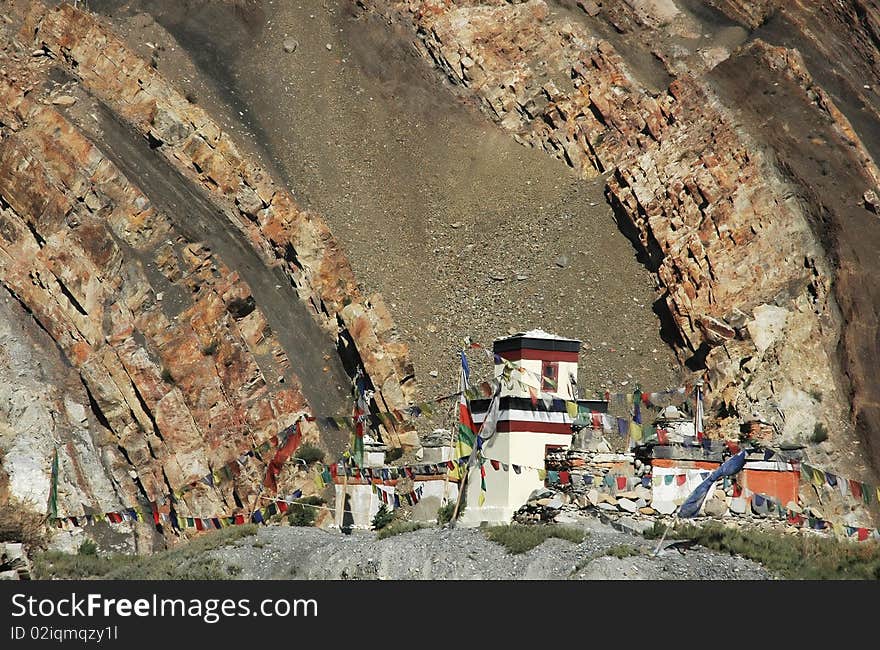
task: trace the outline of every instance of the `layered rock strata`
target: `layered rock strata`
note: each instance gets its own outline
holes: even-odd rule
[[[325,223],[316,215],[299,210],[291,196],[261,169],[244,158],[231,139],[201,108],[190,103],[157,73],[86,13],[65,4],[51,11],[36,3],[22,30],[36,47],[44,47],[80,79],[84,86],[150,142],[152,146],[187,177],[198,183],[223,210],[225,215],[260,254],[266,264],[280,267],[319,321],[334,339],[342,330],[354,343],[356,352],[375,388],[377,405],[385,409],[403,408],[411,402],[416,388],[405,344],[398,342],[390,316],[380,295],[362,296],[347,261]],[[417,439],[405,430],[388,432],[389,443],[396,445],[417,446]]]
[[[49,389],[61,420],[43,417],[37,430],[22,430],[11,420],[11,449],[28,456],[29,462],[15,462],[7,448],[4,466],[13,483],[27,483],[30,501],[45,508],[53,446],[60,450],[58,514],[76,516],[157,502],[170,509],[170,494],[272,437],[309,410],[298,378],[245,283],[209,250],[176,234],[169,220],[56,110],[30,101],[13,86],[0,81],[7,125],[10,111],[19,127],[0,143],[0,195],[2,202],[0,281],[19,306],[8,307],[32,316],[79,378],[81,385],[68,381]],[[258,466],[255,474],[230,485],[196,490],[176,508],[181,513],[222,513],[237,507],[236,500],[249,498],[263,478]],[[26,408],[41,408],[36,394]],[[45,346],[43,334],[30,335]],[[14,354],[21,363],[29,354]],[[307,437],[318,442],[316,430]]]
[[[285,190],[239,154],[227,134],[85,14],[65,5],[51,12],[35,3],[21,38],[36,38],[34,59],[0,81],[0,273],[3,345],[0,397],[0,498],[26,511],[47,514],[54,452],[59,456],[57,515],[78,516],[130,509],[203,517],[248,513],[258,500],[269,457],[247,458],[231,480],[216,483],[200,479],[258,446],[275,444],[278,434],[306,414],[347,415],[352,407],[349,377],[360,364],[375,390],[373,406],[381,410],[403,408],[413,401],[415,385],[407,352],[379,295],[361,296],[345,256],[318,215],[301,212]],[[45,99],[33,88],[58,64],[77,79],[98,108],[90,116],[100,124],[90,138],[60,111],[76,102]],[[146,553],[174,541],[170,527],[147,521],[89,527],[102,547]],[[313,422],[302,422],[305,441],[322,447],[334,458],[346,447],[350,432],[322,430]],[[278,477],[279,492],[315,492],[312,477],[293,462]],[[408,425],[381,432],[388,444],[413,448],[419,443]],[[55,544],[75,549],[81,531],[56,536]],[[179,502],[170,497],[183,487],[188,491]]]

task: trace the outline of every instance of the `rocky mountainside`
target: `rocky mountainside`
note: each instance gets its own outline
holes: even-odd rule
[[[398,342],[381,296],[361,297],[347,261],[319,216],[300,211],[291,197],[260,168],[248,162],[205,112],[193,105],[85,13],[66,5],[53,10],[32,2],[17,37],[34,39],[23,52],[13,43],[12,63],[27,62],[26,70],[0,79],[0,191],[2,214],[2,283],[5,291],[4,372],[4,497],[45,513],[54,447],[59,451],[58,513],[80,516],[138,506],[167,513],[175,492],[275,436],[303,414],[351,412],[350,379],[357,365],[365,369],[382,408],[401,408],[412,401],[414,385],[405,345]],[[228,512],[252,501],[265,473],[257,468],[222,486],[197,483],[177,512]],[[129,535],[103,540],[143,551],[164,542],[151,522],[133,524]],[[57,78],[77,77],[77,94],[40,98],[35,86],[50,66]],[[336,456],[346,447],[348,434],[305,423],[306,437]],[[100,150],[60,109],[77,105],[104,148]],[[404,428],[384,434],[391,445],[415,447],[418,439]],[[304,481],[289,470],[286,483],[292,489]]]
[[[878,338],[876,266],[880,249],[880,224],[877,217],[877,8],[875,3],[843,2],[830,9],[815,3],[626,1],[461,1],[385,2],[374,0],[360,3],[393,22],[410,25],[414,45],[454,86],[476,98],[484,112],[521,142],[554,156],[586,178],[601,176],[621,230],[632,239],[645,265],[655,273],[665,306],[668,339],[686,367],[706,375],[713,411],[722,430],[755,413],[776,425],[780,440],[809,444],[813,455],[869,476],[880,459],[880,420],[875,401]]]
[[[466,334],[486,344],[492,337],[539,326],[584,340],[581,367],[587,389],[662,388],[704,377],[714,431],[731,432],[754,413],[775,425],[778,442],[803,443],[815,464],[875,484],[880,452],[878,304],[880,144],[880,5],[871,0],[829,3],[726,0],[340,0],[313,7],[259,0],[160,2],[97,0],[77,9],[61,1],[9,0],[0,9],[0,500],[45,515],[54,451],[59,450],[59,512],[76,516],[139,505],[167,513],[170,492],[194,484],[178,514],[237,513],[255,498],[266,466],[256,461],[232,481],[211,486],[198,479],[284,430],[303,413],[350,414],[351,378],[359,365],[369,377],[378,410],[399,408],[454,388],[455,351]],[[177,539],[150,521],[96,528],[102,545],[147,553]],[[305,438],[335,456],[345,447],[349,433],[307,423]],[[416,449],[417,432],[409,425],[382,431],[386,443]],[[315,488],[290,467],[279,477],[283,490]]]

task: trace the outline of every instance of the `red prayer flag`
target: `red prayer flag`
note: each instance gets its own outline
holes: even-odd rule
[[[242,514],[236,514],[234,517],[234,523],[237,525],[243,525],[245,522],[244,515]]]
[[[299,421],[293,424],[294,430],[292,434],[288,436],[286,441],[277,451],[275,455],[268,465],[266,475],[264,481],[264,486],[268,489],[273,492],[277,491],[277,483],[276,479],[284,464],[295,451],[298,447],[302,438],[302,433],[299,425]]]
[[[861,500],[862,496],[861,484],[857,481],[850,479],[849,484],[850,491],[854,499]]]
[[[866,541],[869,537],[869,532],[867,528],[859,527],[857,533],[857,537],[858,541]]]
[[[201,531],[205,530],[204,529],[201,518],[195,518],[195,522],[197,530]]]
[[[680,475],[676,475],[676,484],[679,486],[685,485],[687,478],[685,474],[678,474]]]
[[[560,481],[562,484],[566,484],[570,482],[570,473],[567,471],[560,471],[559,473]]]
[[[616,481],[617,489],[622,490],[626,488],[627,484],[627,480],[625,476],[618,476],[617,478],[616,476]]]
[[[491,458],[490,463],[495,471],[500,470],[500,461],[492,459]]]

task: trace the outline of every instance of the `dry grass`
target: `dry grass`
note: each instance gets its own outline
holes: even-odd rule
[[[0,504],[0,542],[21,542],[33,549],[45,548],[48,538],[48,530],[45,517],[37,512],[35,508],[30,508],[11,502]]]
[[[827,579],[838,580],[847,579],[880,580],[880,544],[872,541],[857,542],[810,534],[791,535],[777,532],[743,529],[732,529],[716,523],[703,526],[680,524],[668,533],[668,538],[690,539],[707,548],[748,558],[757,562],[787,579]],[[649,536],[660,536],[663,526],[656,526]]]
[[[145,556],[114,554],[71,554],[56,552],[48,552],[37,555],[34,559],[34,576],[39,579],[87,579],[91,578],[137,580],[204,580],[229,579],[236,571],[222,566],[208,555],[209,551],[232,543],[242,538],[254,535],[258,529],[255,525],[240,525],[204,534],[173,549]]]

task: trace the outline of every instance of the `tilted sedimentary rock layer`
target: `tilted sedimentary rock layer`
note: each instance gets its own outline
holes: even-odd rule
[[[312,306],[314,315],[335,339],[340,329],[352,338],[358,355],[375,389],[377,406],[383,409],[401,409],[413,401],[415,384],[406,346],[398,341],[389,312],[380,295],[361,296],[348,262],[326,225],[317,215],[299,210],[292,197],[260,168],[244,158],[226,133],[200,108],[190,103],[163,78],[88,15],[67,5],[48,11],[37,2],[23,29],[23,35],[33,39],[34,45],[47,48],[81,80],[85,87],[139,132],[185,175],[201,185],[269,265],[279,265],[297,289],[302,299]],[[414,432],[404,427],[386,434],[389,444],[413,447],[419,445]]]
[[[32,463],[7,463],[7,472],[38,480],[44,500],[48,492],[45,446],[59,445],[60,457],[58,515],[79,515],[158,503],[162,513],[171,510],[170,492],[186,486],[275,435],[309,410],[298,379],[291,371],[288,357],[252,300],[249,288],[209,250],[176,234],[166,215],[159,211],[95,147],[54,109],[29,101],[17,88],[0,80],[0,122],[17,125],[0,143],[0,282],[45,331],[80,377],[87,400],[65,397],[66,411],[76,413],[76,431],[17,430],[14,447],[33,440]],[[175,507],[179,515],[231,514],[255,494],[264,474],[265,465],[252,460],[252,468],[233,482],[216,486],[200,485]],[[319,434],[312,424],[304,423],[307,439],[317,442]],[[143,525],[139,535],[149,538],[154,531]],[[288,377],[282,386],[267,378]],[[33,477],[26,470],[33,464],[40,466]]]
[[[835,349],[841,335],[841,319],[834,296],[828,292],[833,274],[791,185],[715,96],[705,80],[681,75],[664,92],[652,93],[631,74],[625,61],[610,43],[594,36],[581,24],[554,16],[542,0],[521,3],[431,0],[400,2],[364,2],[391,21],[413,25],[416,47],[444,71],[451,82],[477,97],[486,112],[522,142],[545,150],[588,177],[608,172],[607,195],[625,232],[631,232],[658,281],[676,328],[679,352],[695,368],[706,368],[710,400],[747,414],[757,411],[777,424],[783,438],[804,440],[818,422],[833,430],[852,429],[849,387],[842,379]],[[826,94],[817,107],[845,133],[848,124]],[[863,146],[859,152],[866,169],[875,170]],[[647,25],[645,17],[632,13],[632,24]],[[632,4],[616,3],[615,12],[626,12]],[[865,183],[877,181],[869,171]]]

